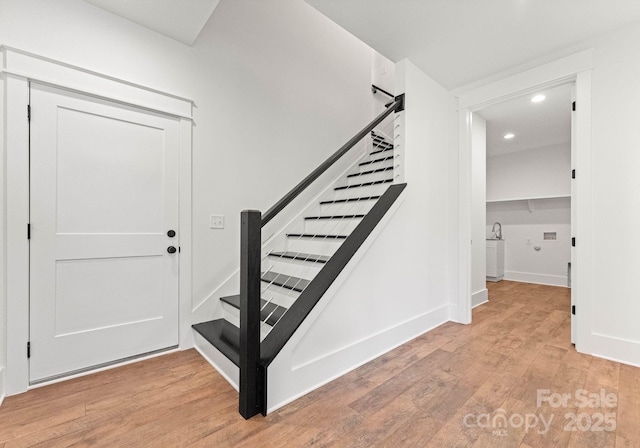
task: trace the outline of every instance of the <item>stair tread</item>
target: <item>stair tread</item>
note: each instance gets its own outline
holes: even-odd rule
[[[376,163],[386,161],[391,160],[395,157],[391,156],[387,156],[389,157],[385,157],[373,160],[360,163],[359,162],[359,166],[362,166]]]
[[[275,325],[279,319],[288,309],[280,305],[262,299],[260,300],[261,316],[261,321],[262,321],[271,326]],[[236,295],[221,297],[220,300],[239,310],[240,308],[240,294]]]
[[[298,292],[302,292],[308,285],[311,282],[308,280],[271,271],[270,271],[263,274],[261,278],[262,282],[268,283]]]
[[[296,252],[270,252],[269,256],[305,261],[312,262],[326,263],[330,258],[329,256],[304,253]]]
[[[311,216],[303,218],[306,220],[320,220],[343,219],[357,219],[364,218],[365,214],[349,214],[347,215],[331,215]]]
[[[216,320],[200,323],[193,325],[192,328],[196,331],[223,354],[238,367],[240,362],[239,355],[240,333],[238,328],[224,319],[218,319]]]
[[[350,174],[347,176],[348,178],[355,177],[372,174],[386,171],[393,170],[393,166],[389,166],[391,167],[386,167],[372,170],[366,171],[360,173],[356,173]]]
[[[339,203],[356,202],[361,201],[376,200],[380,198],[382,196],[377,195],[375,196],[361,197],[333,200],[323,201],[319,203],[322,205],[332,204],[335,203]]]
[[[383,180],[375,181],[358,184],[343,186],[334,188],[334,190],[341,190],[361,187],[374,185],[386,183],[389,183],[393,181],[393,179],[385,179]]]
[[[334,235],[314,234],[287,234],[287,237],[306,238],[311,238],[332,239],[346,239],[348,235]]]
[[[391,139],[386,136],[382,134],[379,134],[374,131],[372,131],[371,134],[371,138],[375,140],[381,140],[379,141],[389,142]]]

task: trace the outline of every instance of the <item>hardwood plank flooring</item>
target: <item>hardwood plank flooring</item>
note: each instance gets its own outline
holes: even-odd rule
[[[6,399],[0,410],[0,448],[92,446],[117,447],[299,447],[318,446],[349,447],[530,447],[640,447],[640,369],[577,353],[570,341],[569,289],[504,281],[488,284],[490,302],[475,308],[471,326],[447,323],[411,341],[267,416],[244,421],[237,411],[237,393],[193,350],[176,353],[37,389]],[[595,394],[613,394],[618,402],[612,407],[579,407],[574,393],[582,389]],[[564,404],[554,400],[538,403],[538,394],[561,399],[561,393],[572,396]],[[598,426],[599,413],[612,413],[607,430]]]

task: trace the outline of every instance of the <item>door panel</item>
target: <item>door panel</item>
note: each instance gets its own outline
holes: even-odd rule
[[[168,238],[165,231],[178,228],[178,121],[169,117],[76,93],[38,84],[31,84],[31,147],[30,334],[31,347],[30,380],[35,382],[177,345],[178,341],[178,253],[167,254],[167,245],[179,246],[178,237]]]

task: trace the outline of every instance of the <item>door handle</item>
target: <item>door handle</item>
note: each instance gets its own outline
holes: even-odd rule
[[[176,233],[174,230],[169,230],[167,233],[167,235],[170,239],[171,238],[175,237]]]
[[[176,252],[177,250],[174,246],[170,246],[167,248],[167,252],[170,254],[172,254]]]

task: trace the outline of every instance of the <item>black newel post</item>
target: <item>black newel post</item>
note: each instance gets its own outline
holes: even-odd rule
[[[261,412],[261,393],[259,368],[260,354],[260,302],[261,224],[261,212],[253,210],[241,211],[241,244],[240,267],[240,381],[239,410],[242,416],[247,419]]]

